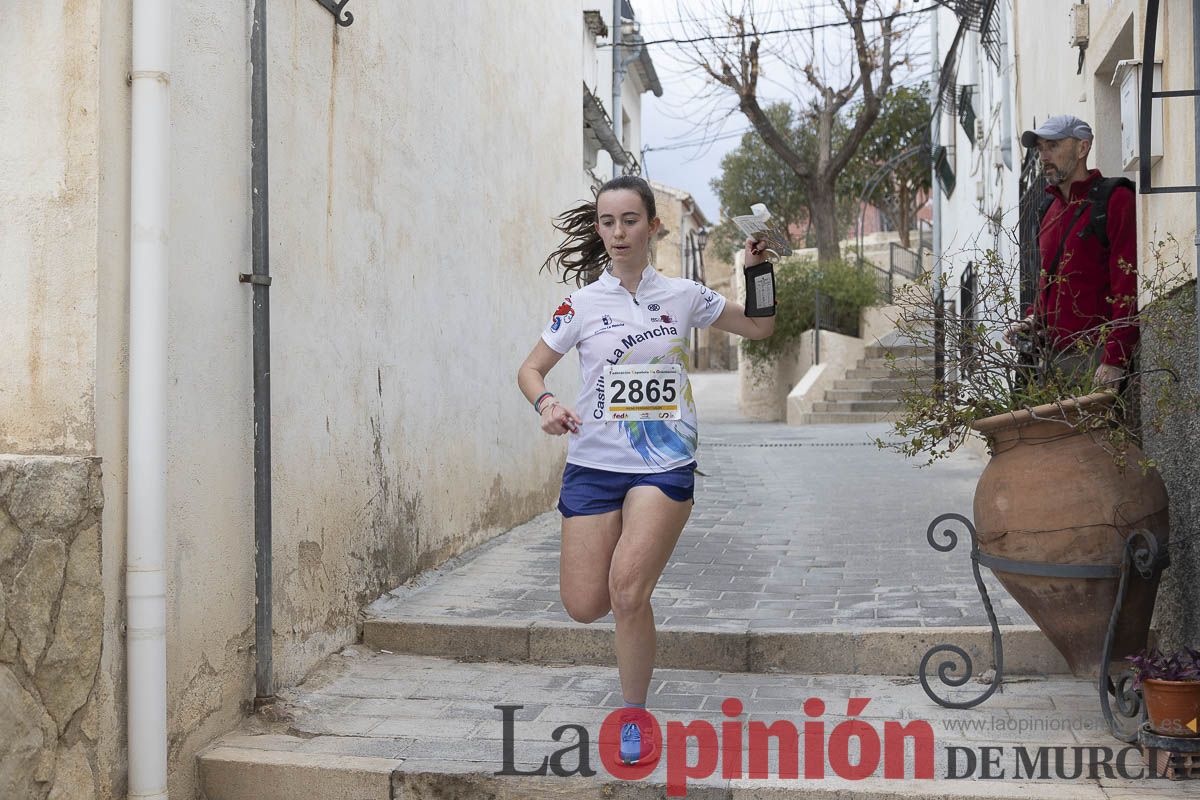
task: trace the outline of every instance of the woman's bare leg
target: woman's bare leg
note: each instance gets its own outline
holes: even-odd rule
[[[650,598],[694,505],[690,501],[673,501],[655,486],[637,486],[627,493],[621,515],[621,532],[611,559],[608,581],[608,594],[616,622],[616,645],[618,666],[625,702],[644,704],[654,665],[656,638]]]
[[[610,611],[609,584],[610,563],[621,532],[622,511],[618,509],[604,514],[564,517],[562,523],[562,541],[560,555],[560,595],[567,613],[576,621],[590,623],[603,617]]]

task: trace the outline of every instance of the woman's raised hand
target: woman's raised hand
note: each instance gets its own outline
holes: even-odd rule
[[[562,435],[568,432],[577,433],[582,420],[569,408],[556,401],[552,400],[541,411],[541,426],[543,431],[552,435]]]
[[[745,251],[744,267],[750,267],[768,261],[766,253],[767,243],[765,240],[756,240],[752,238],[746,238]]]

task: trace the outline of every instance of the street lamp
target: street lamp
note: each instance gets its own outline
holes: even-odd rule
[[[707,228],[702,226],[698,230],[696,234],[698,247],[702,253],[705,247],[709,232]]]

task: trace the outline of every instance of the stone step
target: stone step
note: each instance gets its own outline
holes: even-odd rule
[[[876,400],[850,401],[841,400],[829,401],[818,401],[813,404],[813,413],[850,413],[867,412],[884,414],[901,409],[900,403],[893,399],[885,400]]]
[[[695,800],[905,800],[924,796],[947,800],[1105,800],[1177,796],[1159,793],[1145,781],[1088,778],[1036,781],[1012,779],[1018,745],[1030,748],[1065,746],[1071,761],[1074,747],[1115,747],[1103,724],[1091,681],[1066,677],[1028,678],[1007,685],[976,710],[948,710],[931,701],[917,682],[907,677],[822,676],[657,669],[647,700],[659,732],[660,758],[643,768],[629,769],[615,763],[613,737],[602,726],[622,705],[619,675],[612,666],[496,664],[378,653],[357,645],[329,658],[298,688],[280,691],[279,702],[208,746],[197,758],[201,796],[207,800],[513,800],[689,797]],[[857,741],[865,722],[881,740],[879,765],[866,777],[846,774],[857,763],[858,743],[835,757],[833,733],[850,715],[859,720]],[[951,779],[947,752],[953,747],[1000,754],[1010,780],[983,780],[978,767],[968,779]],[[804,724],[818,718],[823,736],[821,778],[806,778]],[[779,742],[795,736],[799,775],[780,775]],[[882,752],[890,752],[889,734],[906,754],[901,774],[887,779]],[[987,691],[987,685],[972,679],[960,688],[940,688],[944,697],[961,702]],[[776,742],[751,748],[750,732],[768,727]],[[739,765],[723,776],[721,751],[740,752]],[[752,778],[746,772],[765,748],[765,776]],[[820,700],[824,711],[805,712],[807,700]],[[914,781],[918,762],[932,774]],[[1142,761],[1133,753],[1128,762],[1136,769]],[[733,733],[721,723],[740,722]],[[1067,731],[1050,723],[1074,723]]]
[[[902,382],[910,380],[910,371],[906,369],[896,370],[884,365],[863,366],[859,365],[848,370],[845,376],[846,379],[880,379],[897,380]],[[920,374],[922,379],[932,382],[933,378],[933,371],[931,366],[927,372],[923,370]]]
[[[890,422],[893,418],[895,413],[863,412],[826,412],[813,412],[803,415],[798,424],[804,425],[825,424],[853,424],[883,422]]]
[[[844,403],[868,401],[885,401],[900,402],[900,389],[882,390],[856,390],[832,389],[826,391],[825,401],[832,403]]]
[[[899,392],[910,388],[914,385],[906,379],[882,378],[849,378],[833,381],[833,391]],[[918,381],[917,385],[927,387],[932,386],[932,376],[927,380]]]
[[[932,356],[926,357],[913,357],[904,356],[893,359],[888,359],[884,357],[869,357],[861,359],[855,365],[860,368],[887,367],[893,365],[898,369],[908,370],[918,368],[926,368],[933,370],[934,360]]]
[[[932,358],[934,353],[934,348],[910,344],[883,345],[879,344],[867,345],[865,351],[866,358],[885,358],[889,353],[897,357],[912,356],[924,356]]]
[[[991,631],[987,626],[887,627],[844,629],[747,628],[730,625],[726,629],[692,626],[660,626],[657,631],[657,666],[681,669],[711,669],[755,673],[784,671],[788,672],[887,675],[915,674],[923,653],[936,642],[950,641],[966,649],[976,664],[990,663]],[[363,632],[364,645],[383,651],[450,658],[476,658],[484,652],[489,659],[509,662],[607,664],[612,660],[615,625],[601,621],[590,625],[553,621],[517,622],[507,618],[409,617],[394,614],[366,619]],[[1033,625],[1003,626],[1005,667],[1011,674],[1047,674],[1066,671],[1065,662],[1041,632]]]

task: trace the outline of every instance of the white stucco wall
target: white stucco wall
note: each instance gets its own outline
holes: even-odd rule
[[[414,573],[552,506],[564,443],[537,434],[536,419],[515,386],[515,372],[565,290],[537,269],[558,240],[548,221],[579,197],[582,14],[572,5],[540,0],[534,12],[518,15],[502,0],[409,5],[354,0],[355,24],[342,30],[315,1],[291,0],[269,6],[274,520],[275,666],[279,684],[296,683],[322,657],[357,637],[359,606]],[[236,724],[253,690],[253,502],[250,289],[236,278],[251,269],[248,9],[184,0],[173,5],[168,525],[171,796],[193,797],[193,755],[206,741]],[[50,402],[29,440],[42,449],[91,446],[104,458],[104,572],[107,618],[104,666],[108,690],[121,697],[125,494],[129,124],[129,7],[123,1],[100,15],[95,7],[80,49],[91,61],[92,152],[82,171],[84,220],[44,226],[69,253],[78,286],[55,323],[56,399],[84,397],[68,409]],[[578,385],[575,364],[565,358],[550,383],[567,395]],[[41,174],[39,200],[47,210],[57,178]],[[0,138],[9,148],[21,120],[0,119]],[[63,417],[80,420],[74,441],[53,428]],[[27,252],[38,244],[28,222],[18,228]],[[124,732],[118,723],[108,741],[118,751]],[[63,39],[52,27],[43,34],[47,47]],[[14,414],[0,405],[5,434]],[[57,116],[37,117],[50,133]],[[69,357],[95,367],[76,372]],[[16,318],[31,321],[30,300]]]
[[[1114,170],[1114,146],[1120,138],[1119,103],[1115,87],[1109,86],[1117,58],[1140,58],[1144,39],[1145,4],[1130,0],[1088,4],[1091,34],[1082,74],[1076,75],[1078,51],[1068,47],[1066,23],[1070,0],[1048,0],[1036,3],[1018,2],[1015,14],[1018,74],[1017,119],[1021,130],[1056,113],[1072,113],[1091,123],[1097,137],[1089,167],[1099,165],[1106,174],[1122,174]],[[1138,195],[1137,207],[1142,264],[1146,263],[1152,244],[1172,233],[1181,244],[1181,253],[1194,275],[1195,250],[1191,243],[1195,232],[1194,200],[1191,194]],[[1162,103],[1162,126],[1165,157],[1151,170],[1155,185],[1194,184],[1194,136],[1197,127],[1189,99],[1167,100]],[[1192,27],[1189,4],[1162,3],[1160,10],[1156,57],[1163,62],[1163,89],[1185,89],[1194,86]]]
[[[91,0],[72,3],[6,4],[0,35],[0,207],[4,208],[0,229],[0,340],[5,344],[0,359],[0,452],[88,455],[94,450],[94,396],[92,380],[96,354],[96,283],[97,129],[96,44],[101,5]]]
[[[973,105],[982,133],[973,144],[959,120],[944,111],[940,116],[940,143],[952,147],[956,184],[953,194],[941,198],[942,249],[941,262],[943,273],[949,276],[947,299],[958,300],[962,275],[969,263],[980,261],[988,251],[995,251],[1004,262],[1015,266],[1017,258],[1015,235],[1018,219],[1018,190],[1022,152],[1016,139],[1018,134],[1004,125],[1005,102],[1011,112],[1015,99],[1012,82],[1006,84],[1002,78],[1006,71],[1011,74],[1013,55],[1011,48],[1004,48],[999,67],[990,61],[980,43],[978,32],[968,32],[961,44],[957,84],[975,86]],[[958,24],[953,12],[941,8],[938,13],[939,64],[944,61]],[[1011,6],[1004,0],[1000,12],[1004,25],[1011,21]],[[1011,165],[1005,160],[1003,150],[1007,137],[1011,146]]]

